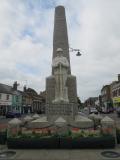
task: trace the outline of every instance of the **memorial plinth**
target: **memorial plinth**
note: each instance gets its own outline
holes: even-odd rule
[[[63,6],[59,6],[55,8],[54,30],[53,37],[53,48],[52,67],[52,72],[51,76],[47,77],[46,80],[46,110],[47,116],[48,118],[52,116],[52,117],[58,115],[68,116],[73,119],[77,112],[77,96],[76,81],[76,77],[72,75],[71,74],[70,58],[69,51],[69,46],[68,39],[67,28],[65,12],[65,8]]]

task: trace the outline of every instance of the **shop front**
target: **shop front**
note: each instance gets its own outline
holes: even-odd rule
[[[119,107],[120,107],[120,97],[114,97],[113,100],[113,104],[116,109]]]
[[[7,102],[4,101],[0,102],[0,115],[4,116],[4,114],[5,116],[7,112],[11,109],[12,105],[12,103],[11,102]]]
[[[23,114],[31,113],[32,112],[32,108],[31,105],[23,105]]]

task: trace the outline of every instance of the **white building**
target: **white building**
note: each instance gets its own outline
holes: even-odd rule
[[[0,115],[4,115],[7,111],[11,109],[12,105],[12,91],[11,93],[12,87],[4,84],[0,84]]]

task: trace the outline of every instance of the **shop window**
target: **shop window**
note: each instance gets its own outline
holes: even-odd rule
[[[113,97],[117,97],[117,90],[116,90],[114,91],[113,91],[112,95],[113,93]]]
[[[118,94],[120,97],[120,89],[119,87]]]
[[[9,95],[6,95],[6,100],[9,100]]]
[[[16,96],[16,102],[19,102],[19,96]]]

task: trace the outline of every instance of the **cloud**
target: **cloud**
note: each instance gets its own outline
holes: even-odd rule
[[[76,2],[73,0],[56,0],[58,1],[52,0],[45,1],[43,0],[25,0],[27,1],[21,0],[1,0],[0,3],[0,59],[0,82],[12,85],[12,83],[16,80],[21,84],[21,88],[25,84],[27,79],[27,86],[35,88],[39,92],[45,89],[45,78],[51,74],[52,48],[53,29],[54,15],[54,7],[57,5],[64,5],[66,9],[67,22],[69,38],[69,43],[70,47],[77,48],[81,49],[82,56],[77,58],[73,52],[70,53],[71,61],[72,74],[76,75],[77,79],[77,84],[78,96],[83,100],[91,96],[98,96],[103,85],[111,82],[116,79],[116,77],[119,72],[120,65],[119,61],[120,57],[120,24],[119,20],[120,10],[120,1],[106,0],[107,1],[101,0],[102,1],[96,0],[79,0]]]

